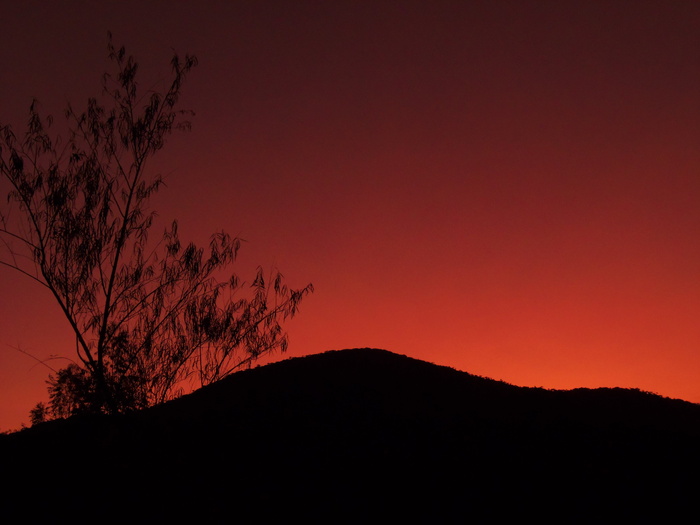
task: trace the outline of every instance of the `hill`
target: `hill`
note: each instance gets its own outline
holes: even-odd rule
[[[76,522],[160,522],[189,517],[201,523],[256,522],[446,522],[522,520],[528,518],[561,523],[593,518],[597,523],[626,521],[693,508],[697,496],[700,434],[700,405],[627,389],[582,389],[559,391],[518,387],[380,350],[353,349],[291,359],[238,373],[182,398],[139,413],[118,417],[87,417],[51,422],[0,438],[0,455],[4,476],[12,485],[3,491],[5,513],[17,506],[29,516]]]

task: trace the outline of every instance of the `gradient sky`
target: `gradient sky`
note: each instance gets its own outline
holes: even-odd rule
[[[200,62],[185,86],[182,107],[196,111],[192,133],[175,135],[153,164],[166,175],[167,186],[153,202],[165,221],[178,218],[182,237],[202,243],[220,228],[246,239],[236,270],[250,280],[257,264],[280,268],[292,287],[314,282],[316,291],[287,326],[291,343],[286,357],[352,347],[377,347],[523,386],[558,388],[613,386],[635,387],[700,403],[700,2],[691,1],[486,1],[86,2],[3,2],[0,23],[0,121],[23,127],[32,96],[38,98],[45,112],[60,116],[67,100],[79,107],[100,89],[101,74],[107,69],[107,31],[141,62],[144,85],[166,77],[172,51],[196,54]],[[45,290],[19,275],[0,268],[0,430],[20,427],[34,403],[46,399],[46,369],[13,348],[18,346],[42,359],[53,354],[72,356],[74,338]]]

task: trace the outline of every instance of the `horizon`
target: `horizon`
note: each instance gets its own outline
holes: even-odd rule
[[[284,325],[290,335],[289,351],[260,360],[259,364],[336,349],[374,347],[515,385],[559,390],[606,387],[634,388],[700,404],[700,281],[696,272],[700,264],[700,4],[657,2],[456,2],[444,0],[366,3],[200,2],[195,9],[163,2],[42,5],[7,4],[0,26],[0,61],[7,81],[0,86],[0,121],[23,133],[32,97],[59,122],[67,101],[80,110],[89,96],[99,94],[101,74],[107,70],[107,31],[138,60],[145,85],[166,76],[172,51],[195,54],[200,61],[184,85],[181,108],[195,111],[191,132],[173,134],[151,167],[164,174],[166,185],[151,202],[164,225],[177,218],[182,239],[204,244],[212,232],[223,230],[246,239],[233,270],[250,283],[257,265],[279,268],[292,288],[312,282],[316,291],[302,302],[298,315]],[[15,272],[0,267],[0,431],[19,429],[36,403],[45,400],[48,370],[13,346],[40,358],[74,358],[75,339],[49,294]]]
[[[316,353],[295,355],[279,355],[277,359],[262,358],[247,368],[241,368],[214,383],[199,388],[184,392],[179,396],[160,404],[167,404],[180,398],[194,393],[202,388],[206,389],[210,386],[222,381],[226,382],[228,378],[236,374],[287,362],[301,360],[308,358],[320,357],[338,353],[351,353],[359,351],[373,351],[389,354],[398,359],[406,358],[410,360],[414,360],[420,364],[430,367],[435,366],[473,378],[487,381],[483,384],[494,383],[499,383],[519,391],[538,390],[549,392],[574,393],[578,391],[627,391],[658,398],[671,402],[679,401],[690,404],[700,406],[700,403],[662,395],[661,393],[641,389],[636,387],[623,387],[611,386],[589,387],[553,388],[529,385],[518,385],[499,379],[475,374],[446,365],[436,363],[397,352],[380,348],[363,347],[358,348],[330,349]],[[0,434],[14,433],[26,428],[31,428],[32,424],[10,429],[0,427]],[[147,410],[152,407],[142,409]]]

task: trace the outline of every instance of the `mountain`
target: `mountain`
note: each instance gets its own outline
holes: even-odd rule
[[[561,391],[519,387],[377,349],[352,349],[296,358],[241,372],[169,403],[127,416],[78,417],[47,423],[0,438],[0,460],[7,485],[2,492],[4,514],[17,510],[35,522],[148,523],[190,519],[200,523],[269,523],[418,522],[426,523],[530,521],[565,523],[646,521],[659,512],[666,522],[674,514],[693,508],[698,493],[700,405],[630,389],[581,389]]]

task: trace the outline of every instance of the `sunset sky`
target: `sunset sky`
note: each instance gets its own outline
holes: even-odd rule
[[[280,268],[290,286],[315,285],[297,317],[286,325],[291,339],[287,357],[353,347],[377,347],[518,385],[557,388],[614,386],[639,388],[700,403],[700,2],[690,1],[209,1],[69,1],[2,2],[0,21],[0,120],[22,131],[32,97],[39,99],[43,112],[60,116],[68,100],[77,108],[100,91],[101,76],[107,69],[107,31],[140,61],[144,85],[167,78],[172,52],[196,54],[200,62],[185,85],[182,106],[196,112],[191,133],[174,135],[152,165],[165,175],[167,185],[152,202],[165,222],[177,217],[182,238],[205,244],[210,234],[221,229],[245,239],[236,270],[250,280],[257,265]],[[46,290],[18,274],[0,267],[0,431],[27,425],[29,409],[46,398],[47,370],[15,347],[43,359],[54,354],[73,357],[74,337]]]

